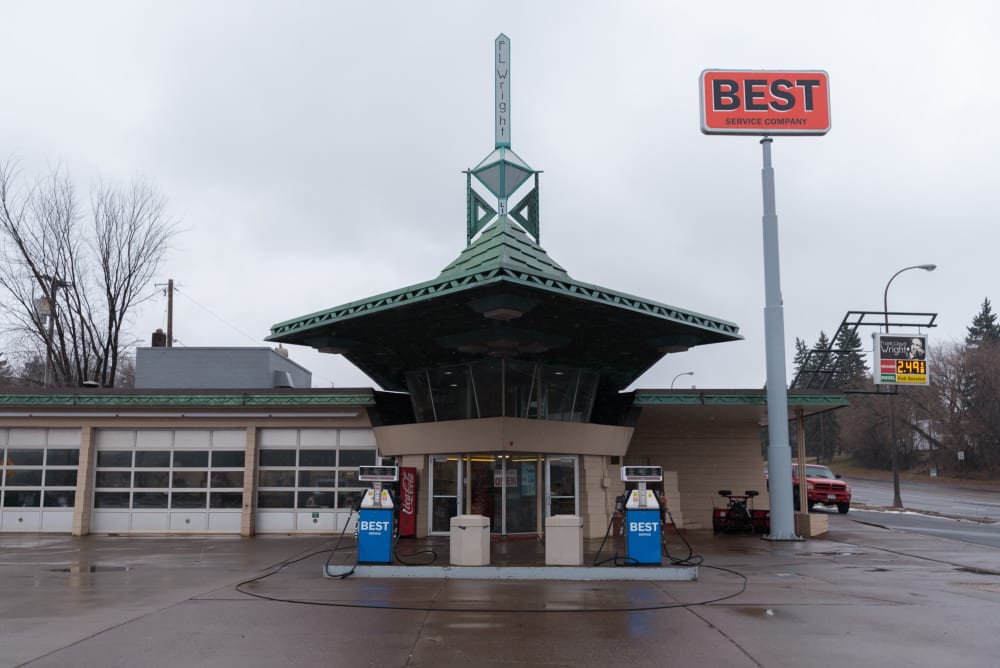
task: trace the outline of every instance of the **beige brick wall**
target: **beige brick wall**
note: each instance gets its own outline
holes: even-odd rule
[[[671,513],[680,527],[690,529],[711,528],[712,507],[725,505],[726,500],[718,495],[718,489],[728,489],[740,494],[747,490],[757,490],[761,495],[754,500],[753,508],[769,508],[769,503],[764,474],[765,463],[762,456],[758,424],[750,421],[727,421],[721,418],[696,421],[671,420],[669,412],[644,409],[626,455],[627,463],[657,465],[677,476],[677,493],[668,495]]]

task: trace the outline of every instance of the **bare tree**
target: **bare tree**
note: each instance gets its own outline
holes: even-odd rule
[[[56,169],[46,178],[26,187],[17,166],[0,163],[0,306],[7,317],[3,333],[28,343],[26,354],[40,354],[46,361],[45,385],[74,385],[93,380],[104,386],[113,386],[118,378],[120,358],[133,343],[126,331],[128,319],[138,304],[153,295],[152,282],[177,227],[166,217],[164,200],[153,186],[139,179],[121,188],[102,184],[91,192],[89,216],[83,216],[73,185],[64,170]]]

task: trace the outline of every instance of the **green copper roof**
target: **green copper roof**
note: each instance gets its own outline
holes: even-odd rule
[[[488,228],[479,239],[465,249],[436,279],[276,324],[267,340],[321,346],[301,340],[303,336],[342,321],[377,312],[391,310],[403,305],[501,282],[515,284],[565,296],[599,303],[670,321],[715,334],[712,342],[741,339],[738,326],[733,323],[573,280],[563,268],[554,261],[518,227],[504,217]]]
[[[45,394],[0,394],[0,406],[6,407],[19,406],[46,407],[106,407],[110,406],[137,407],[314,407],[372,406],[376,404],[372,392],[328,393],[220,393],[216,394],[146,393],[81,392],[77,393]]]
[[[687,391],[679,392],[667,390],[637,390],[634,394],[633,404],[637,406],[698,405],[758,405],[763,406],[768,403],[765,391],[705,391],[695,392]],[[834,393],[806,393],[788,392],[788,406],[794,408],[834,408],[845,407],[849,405],[846,395]]]
[[[560,278],[569,278],[568,273],[559,265],[519,227],[511,223],[506,216],[501,216],[498,221],[488,227],[478,239],[464,249],[457,259],[444,268],[439,278],[461,276],[503,267]]]
[[[517,357],[556,365],[593,369],[600,373],[602,391],[621,391],[665,354],[700,345],[741,339],[737,324],[574,280],[526,232],[504,215],[491,225],[433,280],[279,323],[273,326],[268,341],[305,345],[344,356],[387,391],[406,391],[406,373],[492,357]]]

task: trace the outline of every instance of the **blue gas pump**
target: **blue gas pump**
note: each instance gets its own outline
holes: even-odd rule
[[[626,553],[629,563],[662,565],[661,540],[661,518],[658,500],[652,490],[646,489],[646,482],[662,482],[662,466],[622,466],[621,471],[621,481],[637,483],[638,487],[629,493],[625,508],[625,521]]]
[[[358,526],[358,563],[390,563],[392,556],[392,540],[394,532],[393,502],[388,490],[381,487],[384,482],[396,482],[398,478],[398,467],[390,466],[360,466],[358,480],[374,483],[372,487],[366,491],[360,507]]]

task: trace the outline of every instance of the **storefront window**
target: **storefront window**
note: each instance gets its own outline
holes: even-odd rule
[[[417,422],[484,418],[501,416],[559,421],[584,422],[589,421],[599,378],[596,372],[584,369],[546,365],[520,360],[485,360],[465,364],[407,373],[407,384]]]

